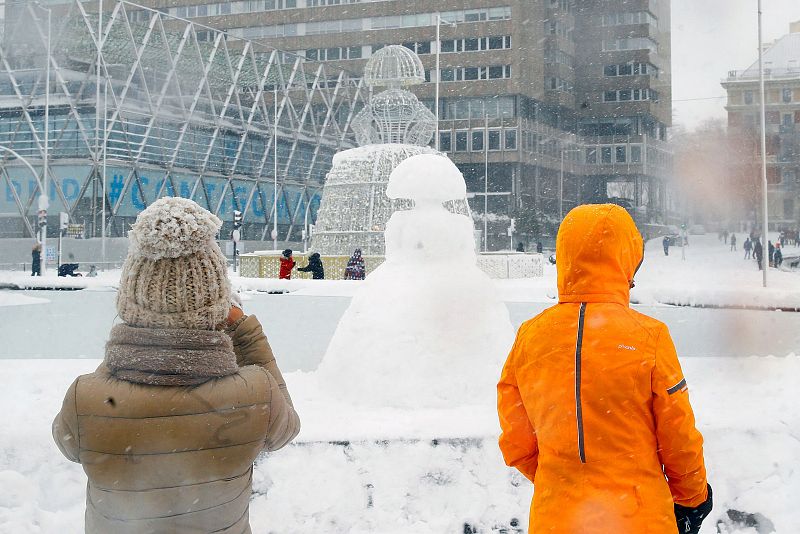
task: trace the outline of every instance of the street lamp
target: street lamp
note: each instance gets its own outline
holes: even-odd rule
[[[563,192],[564,170],[564,153],[579,153],[582,151],[579,149],[571,149],[565,150],[562,146],[560,157],[560,166],[559,189],[559,220],[563,220]],[[580,183],[578,187],[580,188]]]
[[[40,182],[40,195],[38,203],[38,213],[40,228],[40,240],[45,257],[45,261],[42,262],[42,275],[46,275],[46,253],[47,223],[47,210],[49,206],[48,191],[47,192],[49,161],[49,134],[50,80],[51,38],[51,10],[36,2],[31,4],[31,8],[35,7],[47,12],[47,25],[46,64],[45,73],[46,77],[45,84],[44,133],[43,168],[43,176]]]
[[[766,251],[768,241],[767,237],[768,231],[768,189],[766,167],[766,117],[765,88],[763,62],[762,17],[762,1],[758,0],[758,52],[760,97],[761,147],[761,161],[762,187],[763,193],[762,206],[763,216],[762,223],[763,227],[762,248]],[[762,262],[763,270],[763,287],[767,288],[767,274],[769,262]]]
[[[440,91],[439,87],[440,81],[440,52],[441,48],[440,29],[441,23],[443,22],[453,27],[457,27],[457,24],[449,21],[442,21],[440,13],[436,13],[436,43],[435,66],[436,75],[435,86],[435,116],[436,120],[435,135],[435,150],[439,152],[439,97]]]
[[[274,176],[273,214],[273,227],[271,235],[273,242],[273,250],[277,250],[277,241],[278,233],[277,216],[278,188],[277,184],[278,178],[278,152],[277,148],[278,136],[278,94],[277,85],[278,81],[276,77],[273,88],[274,109],[273,126],[273,130]]]

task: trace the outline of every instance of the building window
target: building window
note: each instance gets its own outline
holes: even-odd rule
[[[601,164],[612,164],[612,147],[608,146],[603,146],[605,147],[601,147]]]
[[[631,163],[641,163],[642,159],[642,147],[639,145],[631,145]]]
[[[500,130],[489,130],[488,137],[488,150],[493,151],[497,151],[501,149],[501,145],[500,140],[501,134]]]
[[[782,101],[785,103],[791,103],[792,101],[792,89],[788,88],[784,88],[782,91]]]
[[[451,146],[452,136],[451,132],[439,132],[439,146],[441,151],[446,152],[451,152]]]
[[[597,163],[597,148],[595,147],[590,147],[586,149],[586,162],[587,164],[591,164],[593,165]]]
[[[745,105],[752,105],[753,103],[753,92],[751,91],[745,91],[744,94],[744,99]]]
[[[626,146],[622,145],[623,146],[615,146],[615,159],[616,163],[626,163],[626,154],[627,156]]]
[[[472,145],[471,149],[473,152],[484,151],[484,144],[485,134],[484,130],[474,130],[472,133],[472,140],[471,138]]]
[[[504,146],[505,150],[517,150],[517,130],[508,129],[503,132],[505,133]]]
[[[466,152],[468,148],[467,149],[468,131],[457,131],[456,133],[455,152]]]

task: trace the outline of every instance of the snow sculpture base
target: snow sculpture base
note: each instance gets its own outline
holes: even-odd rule
[[[332,168],[327,177],[323,190],[322,199],[311,244],[311,249],[324,255],[351,255],[356,248],[361,248],[364,255],[384,255],[384,233],[387,221],[395,210],[407,206],[408,202],[394,202],[385,195],[389,177],[398,164],[412,156],[422,154],[437,154],[431,147],[400,144],[377,144],[351,149],[334,155]],[[469,214],[466,200],[451,204],[450,209],[456,213]]]
[[[466,196],[463,178],[449,159],[438,155],[419,155],[402,162],[392,175],[387,194],[393,198],[414,198],[415,209],[394,212],[386,228],[386,262],[369,276],[341,320],[317,373],[319,384],[333,396],[353,403],[403,408],[444,407],[495,402],[495,385],[514,336],[507,309],[499,299],[491,281],[477,266],[471,218],[448,212],[442,205],[443,201]],[[420,185],[425,185],[425,192],[414,191]]]

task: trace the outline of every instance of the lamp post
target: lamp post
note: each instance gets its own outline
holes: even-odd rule
[[[278,140],[278,128],[277,124],[278,120],[278,95],[277,84],[278,80],[276,79],[274,83],[273,93],[274,105],[273,132],[273,143],[274,165],[273,171],[274,175],[273,215],[273,227],[271,236],[273,240],[273,250],[277,250],[277,240],[278,234],[277,215],[278,217],[277,207],[278,197],[277,199],[278,189],[277,183],[278,177],[278,164],[277,160],[278,156],[277,144]]]
[[[763,60],[762,10],[762,1],[758,0],[758,51],[760,98],[760,114],[761,130],[760,134],[761,148],[761,172],[763,196],[762,201],[762,208],[763,214],[762,223],[763,229],[762,246],[762,250],[767,251],[768,235],[768,190],[766,166],[766,108]],[[762,260],[763,272],[762,270],[763,283],[763,287],[767,288],[767,274],[769,263],[767,253],[767,262]]]
[[[40,196],[38,202],[38,214],[40,230],[40,240],[45,257],[41,264],[41,269],[42,275],[46,275],[46,261],[47,215],[47,210],[49,206],[49,201],[47,188],[48,182],[49,156],[49,134],[50,78],[51,40],[51,10],[36,2],[32,6],[47,12],[47,27],[45,81],[44,135],[43,162],[42,180],[40,182]]]
[[[438,152],[440,147],[439,140],[439,97],[440,91],[439,87],[440,81],[440,52],[441,48],[440,29],[442,21],[440,13],[436,13],[436,42],[435,65],[436,76],[435,85],[435,117],[436,121],[435,134],[435,148]],[[447,24],[453,27],[457,27],[455,23],[444,21]]]

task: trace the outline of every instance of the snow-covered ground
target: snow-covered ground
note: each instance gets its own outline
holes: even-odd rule
[[[529,483],[504,466],[496,444],[498,429],[493,405],[462,406],[458,408],[413,410],[354,408],[321,395],[313,374],[291,373],[286,376],[304,426],[295,443],[258,461],[251,513],[254,532],[296,533],[305,532],[398,532],[431,533],[462,532],[464,521],[480,526],[482,533],[497,525],[508,526],[514,517],[525,527],[532,488]],[[701,532],[716,533],[715,523],[729,509],[760,513],[772,522],[778,534],[796,534],[800,516],[794,498],[800,494],[800,417],[794,394],[800,371],[800,356],[790,355],[783,357],[721,358],[694,358],[683,361],[700,429],[704,435],[709,477],[715,492],[715,509]],[[85,479],[81,467],[62,458],[50,437],[50,423],[73,376],[93,370],[98,360],[0,360],[4,386],[0,392],[0,405],[5,405],[0,440],[0,533],[81,533],[83,519]]]
[[[251,512],[254,533],[330,532],[431,533],[462,532],[465,521],[478,526],[481,532],[510,526],[513,518],[525,529],[532,486],[504,465],[496,444],[498,426],[493,404],[407,410],[351,405],[324,393],[313,372],[286,374],[304,428],[295,443],[258,461]],[[777,344],[776,338],[800,323],[800,314],[769,311],[695,310],[665,306],[669,304],[733,307],[795,307],[800,305],[800,273],[770,270],[770,287],[765,291],[755,264],[710,236],[693,236],[684,261],[677,247],[665,258],[658,241],[647,243],[645,263],[637,276],[633,299],[664,311],[681,353],[692,353],[682,360],[700,428],[706,439],[706,458],[715,495],[715,510],[702,529],[703,534],[717,533],[716,523],[730,509],[763,514],[780,534],[800,532],[800,510],[793,504],[800,492],[800,416],[793,393],[800,378],[800,358],[789,337]],[[63,459],[51,439],[50,423],[70,382],[79,374],[92,371],[99,361],[102,341],[113,322],[113,291],[120,273],[111,271],[94,278],[35,280],[49,286],[78,284],[96,292],[0,291],[0,405],[4,406],[0,425],[0,533],[75,533],[82,532],[86,477],[80,467]],[[301,313],[295,322],[279,323],[297,331],[278,352],[283,361],[292,357],[290,343],[325,347],[349,298],[360,286],[359,282],[279,281],[234,278],[234,284],[244,292],[245,308],[256,308],[269,334],[280,318],[268,315],[265,303],[289,303]],[[509,305],[514,323],[555,301],[555,268],[548,265],[542,279],[493,281],[500,297]],[[54,349],[85,337],[88,350],[71,352],[73,359],[23,359],[9,352],[22,336],[46,338]],[[746,345],[748,357],[707,357],[717,340]],[[32,281],[22,273],[0,273],[0,285]],[[84,321],[80,330],[62,316],[68,307]],[[45,317],[50,328],[39,335],[33,319]],[[289,295],[269,296],[254,291],[290,291]],[[756,530],[743,528],[723,532],[755,534]],[[314,369],[318,359],[293,367]],[[688,326],[685,321],[707,324]]]

